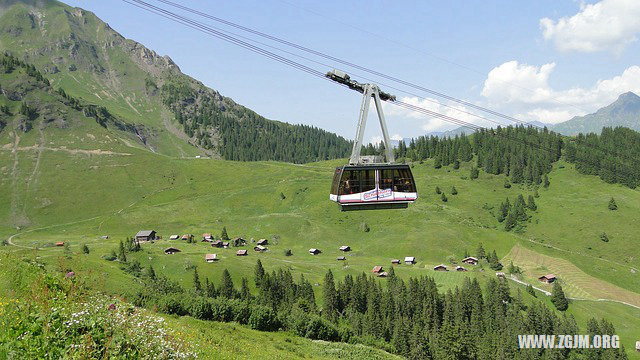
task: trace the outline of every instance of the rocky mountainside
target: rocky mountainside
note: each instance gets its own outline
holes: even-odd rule
[[[79,8],[73,8],[54,0],[0,0],[0,51],[9,53],[27,63],[32,64],[50,81],[52,87],[87,103],[103,107],[130,125],[140,143],[150,151],[178,157],[201,155],[238,160],[277,160],[295,162],[311,161],[344,156],[350,147],[345,139],[313,127],[293,125],[266,119],[181,72],[179,67],[167,56],[162,56],[134,41],[123,37],[92,13]]]
[[[603,127],[612,127],[621,126],[640,131],[640,97],[631,91],[626,93],[621,94],[615,102],[605,107],[600,109],[594,113],[583,116],[577,116],[567,121],[554,126],[553,130],[565,135],[576,135],[580,133],[600,133]]]

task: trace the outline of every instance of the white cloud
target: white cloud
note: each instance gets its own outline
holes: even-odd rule
[[[391,140],[394,140],[399,141],[403,139],[403,137],[399,134],[395,134],[391,136]]]
[[[484,126],[489,123],[477,117],[464,112],[470,112],[465,106],[454,103],[452,104],[448,103],[444,104],[437,100],[432,98],[402,97],[400,101],[422,108],[464,121]],[[421,112],[411,110],[388,103],[383,103],[383,108],[386,115],[391,118],[396,117],[421,121],[420,128],[426,132],[450,130],[461,126],[447,121],[440,118],[435,118]]]
[[[616,53],[622,52],[627,45],[637,41],[637,35],[640,31],[640,0],[603,0],[598,3],[583,5],[578,13],[570,17],[563,17],[555,21],[546,17],[540,20],[540,24],[545,40],[552,41],[560,51],[570,51],[591,52],[607,50]]]
[[[500,107],[517,114],[517,118],[529,121],[536,120],[548,123],[555,123],[567,120],[572,117],[594,111],[613,102],[622,93],[630,91],[640,94],[640,66],[632,66],[626,69],[622,74],[609,79],[599,80],[591,88],[584,88],[576,87],[565,90],[555,90],[549,84],[549,79],[556,64],[546,64],[539,67],[525,64],[520,64],[516,61],[509,61],[491,70],[488,75],[481,93],[494,107]]]

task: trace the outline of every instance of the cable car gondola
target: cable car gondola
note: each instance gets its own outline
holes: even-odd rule
[[[358,210],[404,208],[417,199],[417,192],[413,176],[410,167],[405,164],[394,164],[394,155],[391,147],[380,100],[395,101],[395,96],[380,91],[375,84],[362,84],[350,79],[349,75],[338,70],[333,70],[325,75],[329,78],[363,94],[363,98],[356,135],[349,164],[336,168],[334,175],[330,193],[330,200],[338,203],[343,211]],[[373,97],[384,138],[386,161],[380,156],[360,156],[370,100]]]

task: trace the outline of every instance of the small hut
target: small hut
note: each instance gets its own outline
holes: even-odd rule
[[[240,250],[239,249],[236,253],[236,256],[247,256],[248,254],[248,250],[244,249]]]
[[[537,279],[541,282],[549,284],[553,283],[556,279],[556,276],[553,274],[548,274],[546,275],[541,276]]]
[[[268,248],[264,246],[260,245],[258,245],[254,247],[254,251],[259,252],[263,252],[268,250]]]
[[[466,264],[473,265],[477,265],[478,261],[478,259],[474,257],[467,257],[463,259],[462,258],[462,262]]]
[[[179,239],[180,236],[178,235],[172,235],[168,238],[171,240],[175,240]]]
[[[310,250],[309,248],[309,253],[312,255],[316,255],[322,252],[320,250],[315,248],[311,248]]]
[[[398,259],[394,259],[390,262],[393,264],[399,264],[402,262]]]
[[[415,257],[409,256],[407,257],[405,257],[404,260],[405,264],[410,265],[415,264],[416,260],[415,261]]]
[[[378,276],[379,277],[383,277],[383,278],[388,276],[388,273],[385,271],[378,273],[377,277]]]
[[[257,245],[265,246],[268,245],[268,240],[266,239],[261,239],[257,241]]]
[[[340,251],[347,252],[351,251],[351,250],[350,246],[346,245],[344,245],[339,248]]]
[[[205,261],[208,263],[210,263],[218,260],[217,255],[218,254],[206,254],[205,257]]]
[[[218,240],[216,240],[211,243],[212,248],[213,247],[218,247],[218,248],[222,247],[222,241]]]
[[[156,232],[153,230],[140,230],[135,236],[136,241],[148,241],[155,240],[156,238]]]
[[[501,278],[505,278],[506,276],[504,272],[496,272],[496,276]]]
[[[193,235],[191,234],[184,234],[183,236],[182,234],[181,240],[187,240],[187,241],[192,239],[193,237]]]
[[[378,274],[382,272],[383,271],[383,267],[381,266],[374,266],[372,270],[370,271],[373,273]]]
[[[455,270],[458,271],[465,272],[468,270],[462,266],[456,266]]]
[[[213,241],[213,237],[212,234],[208,233],[204,233],[203,235],[202,233],[202,241],[209,241],[207,242]]]
[[[442,264],[435,266],[433,269],[436,271],[448,271],[447,266],[443,264]]]
[[[165,254],[170,255],[180,252],[180,250],[176,248],[170,247],[164,250],[164,252]]]
[[[222,248],[228,248],[229,246],[229,242],[222,242],[221,244]]]
[[[345,261],[346,259],[346,257],[344,256],[341,256],[337,257],[337,260],[340,261]]]
[[[56,241],[55,246],[60,247],[64,246],[64,242],[57,242]]]

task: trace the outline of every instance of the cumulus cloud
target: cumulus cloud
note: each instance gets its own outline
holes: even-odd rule
[[[503,108],[517,114],[517,118],[529,121],[536,120],[548,123],[555,123],[567,120],[572,117],[594,111],[613,102],[622,93],[630,91],[640,94],[640,66],[632,66],[628,68],[621,74],[612,78],[599,80],[590,88],[576,87],[564,90],[553,89],[549,84],[549,79],[555,67],[553,63],[540,66],[521,64],[516,61],[509,61],[491,70],[488,75],[481,93],[493,106]]]
[[[444,103],[438,100],[431,98],[403,97],[398,100],[403,102],[467,122],[473,123],[478,125],[485,126],[489,123],[484,120],[464,112],[469,112],[469,109],[456,103]],[[450,130],[461,126],[439,118],[435,118],[421,112],[414,111],[387,103],[383,103],[383,108],[386,115],[391,118],[400,118],[411,119],[419,121],[420,128],[426,132],[441,131]]]
[[[637,35],[640,31],[640,0],[603,0],[597,3],[582,5],[578,13],[570,17],[563,17],[555,21],[546,17],[540,20],[540,24],[545,40],[552,41],[559,50],[566,51],[592,52],[601,51],[612,51],[616,53],[622,52],[627,45],[637,41]]]

